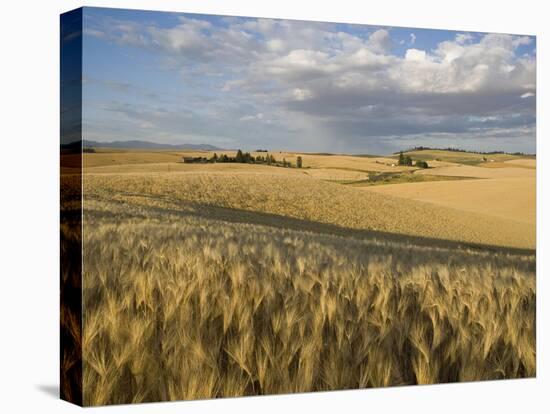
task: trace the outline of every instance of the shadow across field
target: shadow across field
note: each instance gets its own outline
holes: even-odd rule
[[[116,216],[118,220],[125,218],[154,217],[160,220],[170,220],[167,215],[174,217],[192,217],[225,222],[267,226],[275,228],[350,238],[375,243],[391,243],[393,248],[409,252],[416,249],[428,248],[447,252],[456,257],[462,252],[469,255],[475,252],[482,254],[490,253],[510,255],[510,261],[516,263],[517,259],[512,256],[535,256],[536,251],[532,249],[527,249],[480,244],[393,233],[370,229],[355,229],[324,223],[273,214],[192,202],[184,202],[179,209],[147,206],[145,216],[139,209],[135,210],[125,205],[124,212],[114,214],[110,212],[95,210],[87,208],[87,213],[101,216],[106,218]],[[534,271],[534,260],[530,261],[532,265]],[[116,200],[109,203],[119,204]]]

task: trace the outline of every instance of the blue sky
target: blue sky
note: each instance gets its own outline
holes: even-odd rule
[[[226,148],[343,152],[350,153],[387,153],[418,145],[451,146],[469,149],[535,152],[536,44],[535,37],[435,30],[142,11],[95,8],[85,8],[83,38],[83,139],[106,141],[135,139],[166,143],[206,143]]]

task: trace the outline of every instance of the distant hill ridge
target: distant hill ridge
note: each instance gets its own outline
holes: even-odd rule
[[[520,152],[516,152],[510,153],[512,152],[498,151],[500,150],[494,151],[490,151],[486,152],[482,151],[475,151],[458,148],[452,147],[445,147],[447,148],[439,147],[416,146],[403,151],[404,153],[416,151],[427,151],[431,150],[455,152],[465,153],[480,154],[488,155],[499,154],[503,154],[521,156],[533,156],[536,154],[532,154]],[[402,151],[398,151],[393,154],[398,154]]]
[[[101,147],[105,148],[134,149],[164,149],[179,150],[183,149],[198,150],[222,150],[224,149],[208,144],[191,144],[187,143],[177,144],[171,144],[157,143],[146,141],[135,140],[123,141],[101,142],[89,140],[82,140],[82,147],[94,148]],[[70,143],[61,145],[61,149],[72,149],[80,147],[81,141],[77,141]]]

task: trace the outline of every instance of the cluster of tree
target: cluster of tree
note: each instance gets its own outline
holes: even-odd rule
[[[218,163],[236,163],[259,164],[274,165],[272,166],[292,167],[292,164],[284,158],[282,161],[278,161],[270,154],[266,154],[265,156],[259,155],[255,157],[248,152],[244,153],[239,149],[234,157],[228,156],[227,154],[223,154],[218,156],[215,152],[212,157],[207,160],[207,162]],[[302,157],[298,156],[297,158],[296,167],[298,168],[302,168]]]
[[[83,153],[94,153],[96,152],[94,148],[86,147],[85,146],[82,150]]]
[[[267,154],[268,150],[266,149],[257,149],[256,152],[266,152]]]
[[[411,157],[407,155],[406,156],[402,153],[404,152],[400,152],[398,160],[398,165],[405,166],[411,166],[413,165],[413,161]]]
[[[398,164],[398,165],[405,166],[413,166],[413,160],[409,155],[404,155],[402,151],[399,153]],[[422,160],[417,160],[414,164],[416,167],[423,168],[429,168],[429,166],[427,162]]]

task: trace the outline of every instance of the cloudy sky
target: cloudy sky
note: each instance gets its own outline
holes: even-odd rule
[[[83,109],[83,139],[106,141],[135,139],[166,143],[206,143],[226,148],[315,151],[383,154],[419,145],[473,149],[535,152],[536,46],[534,37],[526,36],[263,19],[91,8],[84,9]]]

